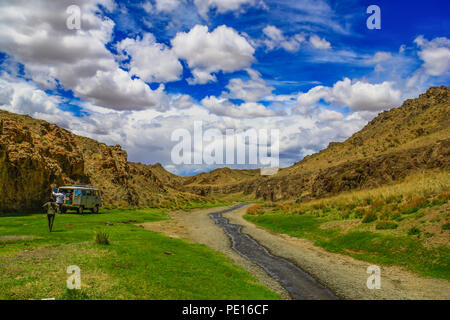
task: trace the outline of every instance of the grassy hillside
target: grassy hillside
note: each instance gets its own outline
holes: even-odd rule
[[[423,173],[410,176],[403,181],[368,190],[348,192],[333,197],[302,203],[288,202],[275,204],[266,203],[263,208],[251,208],[245,218],[250,221],[273,231],[311,240],[317,245],[331,251],[344,254],[373,263],[382,264],[398,265],[423,275],[450,280],[450,203],[450,173],[446,171],[428,171]]]
[[[0,221],[0,299],[41,299],[46,298],[69,299],[280,299],[277,295],[261,285],[247,272],[233,264],[229,258],[202,245],[193,244],[184,240],[174,239],[142,229],[140,223],[165,219],[166,212],[155,209],[143,209],[139,210],[114,210],[98,215],[78,215],[74,214],[56,215],[54,232],[48,233],[46,215],[42,214],[22,215],[23,214],[2,215]],[[76,265],[81,269],[82,290],[73,291],[66,290],[67,266]],[[99,230],[109,235],[110,245],[95,244],[94,237]]]
[[[289,168],[281,171],[281,174],[289,174],[301,170],[314,170],[321,169],[352,161],[378,156],[429,145],[440,140],[450,139],[450,87],[431,87],[427,92],[414,99],[406,100],[401,107],[392,109],[381,113],[371,121],[360,131],[342,143],[331,143],[327,149],[308,157]]]

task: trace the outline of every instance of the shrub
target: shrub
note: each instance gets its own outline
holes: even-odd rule
[[[396,229],[398,226],[398,224],[394,222],[390,221],[379,221],[378,223],[377,221],[376,228],[377,230],[381,230]]]
[[[377,220],[377,214],[374,212],[370,211],[366,213],[362,220],[362,223],[369,223]]]
[[[264,213],[265,212],[261,205],[260,205],[256,204],[258,205],[253,205],[247,209],[247,214],[252,215],[260,215]]]
[[[441,192],[438,197],[438,201],[439,200],[443,202],[448,202],[446,201],[450,200],[450,190],[446,190],[442,192]]]
[[[422,208],[427,206],[428,202],[426,199],[416,197],[412,197],[401,207],[403,208],[402,213],[405,214],[411,214],[416,212],[420,210]]]
[[[98,244],[104,245],[108,245],[110,244],[109,239],[109,234],[105,232],[100,230],[101,231],[97,231],[95,238],[95,242]]]
[[[365,210],[362,208],[358,208],[354,210],[353,213],[354,217],[357,218],[362,218],[364,215]]]
[[[450,223],[447,223],[442,226],[442,230],[450,230]]]
[[[408,235],[418,235],[422,232],[421,231],[420,229],[416,227],[413,227],[408,230]]]
[[[120,200],[119,207],[119,208],[124,209],[130,208],[129,207],[129,203],[123,200],[121,202]]]

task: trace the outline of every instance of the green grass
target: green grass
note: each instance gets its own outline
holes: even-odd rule
[[[349,255],[355,258],[377,264],[398,265],[425,276],[450,280],[450,250],[448,245],[431,248],[424,247],[422,241],[416,237],[385,234],[365,230],[344,232],[339,227],[331,228],[319,228],[323,224],[331,220],[326,217],[320,217],[308,214],[287,214],[280,211],[275,211],[260,216],[248,215],[243,216],[249,221],[273,231],[311,240],[317,245],[333,252]]]
[[[229,258],[205,246],[191,243],[185,240],[169,238],[163,235],[145,230],[137,225],[141,223],[161,220],[167,218],[167,213],[157,209],[121,210],[117,209],[102,212],[96,215],[86,215],[68,214],[56,216],[52,233],[48,232],[46,214],[14,214],[0,216],[0,299],[41,299],[45,298],[68,299],[279,299],[278,295],[259,284],[248,272],[233,264]],[[66,281],[69,276],[65,271],[69,265],[78,265],[81,270],[82,289],[74,291],[66,289]],[[95,238],[99,232],[108,234],[109,245],[96,244]]]
[[[379,230],[383,230],[396,229],[398,228],[398,224],[394,222],[390,221],[380,221],[376,223],[376,229]]]
[[[224,199],[214,199],[212,198],[202,199],[198,199],[180,200],[175,201],[171,200],[164,200],[159,203],[149,207],[130,207],[125,201],[122,205],[118,205],[110,204],[104,206],[104,210],[126,210],[149,209],[172,210],[179,210],[190,211],[194,209],[204,209],[217,207],[228,206],[232,205],[235,202],[240,202]]]

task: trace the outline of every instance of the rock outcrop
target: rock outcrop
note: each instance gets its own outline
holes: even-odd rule
[[[108,146],[88,138],[77,136],[55,125],[26,116],[0,111],[0,211],[27,211],[40,209],[43,203],[48,200],[52,187],[80,183],[93,185],[101,190],[104,204],[136,206],[145,206],[157,204],[165,199],[171,199],[175,197],[174,192],[167,187],[169,180],[177,178],[164,170],[160,165],[150,166],[128,162],[126,152],[119,146]]]

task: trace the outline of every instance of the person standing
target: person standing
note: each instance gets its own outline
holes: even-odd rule
[[[65,194],[61,192],[54,192],[53,190],[52,195],[56,197],[56,203],[58,207],[58,213],[62,213],[63,206],[65,199]]]
[[[50,201],[43,205],[43,207],[47,207],[47,213],[48,221],[49,231],[52,232],[53,224],[55,216],[54,202]]]

